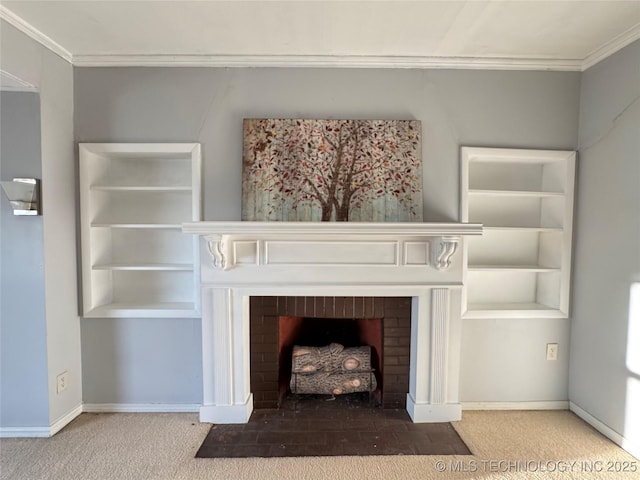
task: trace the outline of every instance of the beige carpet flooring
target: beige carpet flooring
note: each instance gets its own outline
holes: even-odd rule
[[[564,411],[532,412],[487,412],[467,411],[454,426],[474,454],[470,456],[398,456],[225,459],[195,459],[194,455],[210,428],[210,424],[199,424],[195,414],[83,414],[52,439],[0,439],[0,479],[5,480],[37,480],[44,479],[67,480],[158,480],[171,479],[184,480],[207,479],[234,480],[301,480],[338,479],[361,480],[475,479],[490,480],[552,479],[608,480],[640,479],[640,461],[629,455],[570,412]]]

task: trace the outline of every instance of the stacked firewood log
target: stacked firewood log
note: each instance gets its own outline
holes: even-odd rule
[[[338,395],[359,392],[371,392],[375,390],[377,385],[373,369],[371,367],[371,346],[366,346],[346,348],[338,343],[333,343],[324,347],[316,347],[294,346],[292,360],[292,374],[290,383],[291,393],[304,394],[329,394]]]

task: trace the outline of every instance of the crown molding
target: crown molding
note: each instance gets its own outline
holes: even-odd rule
[[[356,68],[471,69],[496,70],[540,70],[563,71],[580,71],[582,62],[575,59],[553,59],[493,57],[457,57],[409,56],[315,55],[164,55],[74,55],[73,62],[76,67],[114,67],[135,66],[158,67],[259,67]]]
[[[38,91],[37,87],[4,70],[0,69],[0,90],[4,91],[25,92],[36,92]]]
[[[68,62],[73,64],[73,55],[66,49],[49,37],[43,33],[2,5],[0,5],[0,18],[13,26],[23,33],[50,50]]]
[[[640,38],[640,24],[636,24],[636,25],[609,41],[586,56],[582,63],[582,67],[581,70],[583,71],[598,63],[608,57]]]

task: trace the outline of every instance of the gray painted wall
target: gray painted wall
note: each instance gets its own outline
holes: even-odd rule
[[[42,217],[14,216],[6,195],[2,191],[0,220],[0,427],[36,427],[49,424],[47,387],[47,362],[44,278],[44,246]],[[40,144],[40,101],[38,93],[16,92],[0,92],[0,173],[3,181],[18,177],[31,177],[40,179],[42,175]]]
[[[420,119],[423,125],[424,203],[425,221],[457,221],[459,217],[459,149],[460,145],[562,149],[576,149],[580,73],[417,70],[326,69],[107,68],[75,68],[75,128],[77,142],[201,142],[203,146],[204,180],[204,215],[206,220],[239,220],[241,212],[241,168],[242,118],[252,117],[360,118],[365,119]],[[461,392],[462,401],[504,401],[567,400],[568,344],[569,321],[527,320],[469,320],[464,323]],[[197,333],[175,336],[182,329],[193,330],[190,321],[179,319],[144,322],[137,320],[83,320],[82,335],[84,398],[86,402],[176,402],[175,386],[167,380],[167,364],[185,372],[201,370],[200,347]],[[180,401],[201,402],[198,376],[181,379],[188,384]],[[139,350],[122,361],[115,345],[107,348],[102,343],[117,339]],[[545,343],[560,343],[560,361],[544,362]],[[157,352],[163,352],[163,362],[156,362]],[[145,382],[134,381],[144,375]]]
[[[71,65],[48,49],[5,22],[0,20],[0,68],[36,87],[40,95],[40,118],[43,212],[42,221],[44,245],[44,267],[46,323],[46,330],[40,333],[46,336],[47,401],[49,406],[48,421],[40,425],[45,433],[49,427],[73,412],[78,413],[82,398],[80,342],[80,325],[77,307],[76,242],[76,174],[73,138],[73,69]],[[56,376],[64,371],[68,372],[67,390],[58,395],[56,391]],[[27,349],[30,345],[26,344],[21,347]]]
[[[127,403],[150,404],[155,403],[178,404],[199,404],[202,400],[202,382],[201,325],[199,319],[167,319],[161,318],[147,319],[136,318],[132,319],[83,319],[82,330],[83,345],[82,356],[84,384],[83,403]]]
[[[574,314],[571,339],[570,400],[615,431],[636,443],[636,452],[640,451],[640,371],[631,371],[627,366],[627,351],[640,349],[640,318],[634,318],[636,338],[629,338],[630,311],[630,285],[640,280],[640,42],[636,42],[584,72],[581,85],[579,151],[580,158],[574,281]]]

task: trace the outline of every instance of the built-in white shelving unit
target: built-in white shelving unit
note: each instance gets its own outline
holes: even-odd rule
[[[201,162],[200,145],[195,143],[167,144],[84,143],[79,145],[83,291],[83,316],[89,317],[199,317],[199,265],[197,240],[181,232],[182,223],[201,220]]]
[[[571,247],[573,212],[575,165],[575,151],[561,151],[462,147],[461,152],[461,218],[463,222],[483,223],[485,234],[481,237],[470,237],[465,244],[466,285],[464,318],[489,318],[568,317],[571,268]]]

